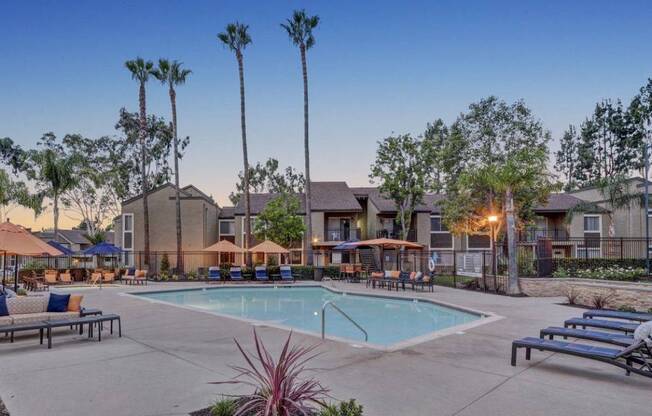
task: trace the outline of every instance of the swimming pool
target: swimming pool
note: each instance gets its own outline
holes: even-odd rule
[[[426,300],[404,299],[337,292],[320,286],[298,286],[288,287],[258,286],[254,287],[230,287],[137,293],[133,295],[152,300],[242,319],[264,322],[268,325],[294,329],[319,335],[321,331],[321,311],[325,302],[330,301],[334,303],[368,332],[368,344],[373,346],[390,347],[426,336],[447,329],[474,322],[483,318],[482,314],[437,304]],[[327,337],[356,342],[364,342],[363,332],[335,310],[327,308],[325,331]]]

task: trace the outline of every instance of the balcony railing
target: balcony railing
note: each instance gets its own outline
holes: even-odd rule
[[[562,228],[528,228],[523,230],[519,231],[519,241],[524,242],[535,242],[539,239],[564,240],[569,240],[569,234],[567,230]]]
[[[376,238],[382,238],[401,239],[401,232],[397,229],[393,230],[381,229],[376,232]],[[412,242],[416,242],[417,240],[416,230],[410,229],[407,236],[406,240]]]
[[[326,241],[347,241],[355,239],[361,239],[361,232],[360,228],[347,229],[341,228],[337,228],[335,229],[328,229],[326,233]]]

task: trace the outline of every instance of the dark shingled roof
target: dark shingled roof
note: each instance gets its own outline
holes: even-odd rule
[[[312,182],[312,211],[319,211],[361,212],[362,208],[356,199],[353,193],[345,182]],[[250,210],[252,215],[256,215],[262,211],[269,201],[278,196],[278,194],[263,193],[265,194],[250,194]],[[235,215],[244,215],[244,200],[241,198],[234,210]],[[298,195],[300,200],[300,205],[299,214],[305,214],[304,199],[305,201],[304,193]]]
[[[235,208],[236,207],[230,206],[220,207],[220,211],[219,218],[222,219],[227,219],[234,218]]]
[[[380,213],[387,214],[397,213],[395,204],[392,200],[384,197],[379,191],[377,187],[354,187],[350,188],[354,195],[364,197],[364,196],[368,197],[374,206],[378,209]],[[440,194],[428,194],[424,196],[424,201],[415,208],[415,212],[426,212],[439,213],[441,208],[436,203],[444,198],[444,195]]]
[[[85,236],[85,231],[72,229],[68,230],[64,229],[60,229],[59,232],[60,239],[64,239],[68,241],[72,244],[90,244],[90,242]],[[41,239],[45,241],[49,241],[54,240],[54,231],[43,231],[39,232],[34,232],[33,234]]]
[[[549,195],[547,203],[538,206],[534,208],[534,211],[538,213],[551,212],[565,212],[575,207],[580,204],[588,202],[567,193],[553,193]],[[600,212],[607,211],[603,209],[599,209]]]

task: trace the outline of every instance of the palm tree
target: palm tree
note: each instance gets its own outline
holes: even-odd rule
[[[54,241],[59,241],[59,200],[62,194],[74,187],[78,183],[75,174],[75,166],[77,159],[73,156],[68,156],[61,154],[51,148],[47,148],[34,153],[33,160],[38,168],[36,179],[43,188],[43,194],[51,198],[53,202],[54,236]]]
[[[306,244],[306,260],[308,265],[312,265],[312,231],[311,208],[311,188],[310,169],[309,146],[309,116],[308,93],[308,84],[306,54],[306,50],[311,48],[315,42],[312,30],[317,27],[319,20],[319,16],[307,16],[304,10],[295,10],[291,19],[287,19],[287,24],[280,24],[287,32],[293,44],[299,47],[302,67],[304,96],[304,144],[305,166],[305,204],[307,224],[307,228],[305,236]]]
[[[177,251],[177,269],[183,269],[182,242],[181,207],[180,201],[179,176],[179,165],[178,161],[179,157],[178,146],[177,121],[176,100],[176,93],[175,86],[184,84],[192,71],[188,69],[182,69],[182,62],[174,61],[170,62],[166,59],[159,59],[159,63],[158,67],[152,71],[152,75],[164,84],[168,85],[172,116],[173,143],[174,159],[175,185],[176,221]]]
[[[226,25],[226,31],[216,35],[223,45],[235,53],[238,65],[240,89],[241,130],[242,134],[242,139],[244,170],[244,194],[245,224],[245,235],[244,248],[248,249],[251,242],[250,198],[249,187],[249,168],[246,135],[245,102],[244,76],[243,63],[243,51],[252,41],[248,31],[248,26],[237,22]]]
[[[125,62],[125,66],[130,72],[134,80],[138,81],[139,85],[139,105],[140,111],[139,116],[141,151],[141,176],[143,200],[144,222],[144,250],[145,264],[149,266],[149,254],[150,250],[149,231],[148,190],[148,182],[146,172],[146,142],[147,128],[146,105],[146,94],[145,85],[149,78],[153,69],[153,63],[150,61],[145,61],[138,56],[136,59]]]

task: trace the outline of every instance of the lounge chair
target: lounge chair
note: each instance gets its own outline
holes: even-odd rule
[[[555,327],[548,327],[540,331],[540,338],[548,337],[552,341],[556,335],[565,339],[569,337],[594,341],[611,344],[623,347],[629,347],[634,341],[634,337],[631,335],[626,335],[618,333],[579,329]]]
[[[652,321],[652,313],[634,312],[629,312],[613,310],[595,309],[583,313],[583,318],[589,319],[598,317],[620,319],[633,321],[642,322]]]
[[[72,274],[71,276],[70,270],[66,270],[66,272],[62,273],[59,274],[59,282],[62,284],[71,284],[73,283],[72,278]]]
[[[575,328],[580,327],[585,330],[588,327],[598,328],[629,333],[633,333],[639,325],[635,323],[607,320],[574,318],[573,318],[564,322],[564,327],[566,328],[570,327]]]
[[[107,271],[103,271],[102,274],[103,283],[111,283],[115,281],[115,272]]]
[[[216,266],[210,266],[208,270],[208,275],[207,277],[209,281],[219,282],[221,279],[221,275],[220,268]]]
[[[517,352],[519,348],[525,348],[526,352],[526,360],[530,360],[532,349],[570,355],[590,359],[607,363],[624,369],[628,375],[632,372],[643,376],[652,378],[652,351],[645,340],[637,341],[628,347],[621,349],[607,348],[598,346],[530,337],[519,339],[512,342],[511,366],[516,366]]]
[[[90,277],[88,281],[89,284],[93,285],[98,284],[101,282],[102,278],[102,273],[100,272],[93,272]]]
[[[242,271],[240,267],[231,267],[229,272],[229,276],[231,281],[242,281],[243,279]]]
[[[282,281],[294,281],[294,275],[293,277],[291,266],[287,265],[282,265],[284,266],[280,266],[280,276]]]
[[[256,267],[255,268],[255,279],[258,281],[269,281],[269,277],[267,273],[267,268],[264,266],[258,266]]]

